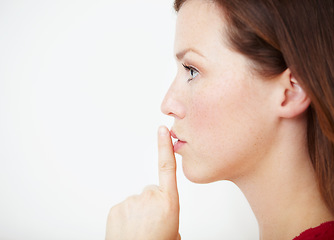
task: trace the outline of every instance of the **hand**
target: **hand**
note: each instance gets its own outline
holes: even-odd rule
[[[159,186],[152,186],[146,187],[140,196],[133,196],[121,203],[113,207],[110,211],[108,218],[106,234],[106,240],[180,240],[181,238],[178,232],[179,226],[179,200],[176,177],[176,164],[171,137],[167,127],[160,127],[158,132]]]

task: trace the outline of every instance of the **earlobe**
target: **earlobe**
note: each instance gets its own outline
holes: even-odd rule
[[[288,68],[281,76],[281,80],[283,84],[283,91],[284,91],[279,112],[280,117],[285,118],[293,118],[298,116],[304,112],[306,111],[310,104],[310,99],[307,95],[303,88],[302,88],[297,80],[292,76],[291,72]]]

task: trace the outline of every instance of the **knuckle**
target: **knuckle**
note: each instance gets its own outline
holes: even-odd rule
[[[146,186],[143,191],[142,194],[141,194],[144,199],[145,200],[149,200],[155,197],[156,197],[158,190],[159,192],[159,187],[155,185],[148,185],[150,186]]]
[[[115,205],[117,206],[113,206],[110,210],[109,209],[108,220],[113,220],[111,219],[117,218],[117,217],[119,213],[119,205]]]
[[[160,170],[168,172],[173,171],[175,171],[175,164],[167,162],[160,162],[159,165]]]
[[[133,195],[128,197],[122,202],[114,206],[109,210],[108,219],[115,218],[116,218],[122,215],[122,216],[127,214],[135,202],[138,197],[137,195]]]
[[[126,203],[134,201],[138,196],[136,195],[130,195],[132,196],[128,196],[125,201],[121,202],[123,203]]]
[[[138,200],[139,196],[137,195],[133,195],[131,196],[130,196],[123,202],[122,203],[124,209],[130,209],[131,207],[131,206],[135,205],[135,204]]]
[[[143,189],[143,193],[148,191],[148,192],[152,191],[156,191],[158,188],[158,186],[154,185],[149,185],[147,186]]]

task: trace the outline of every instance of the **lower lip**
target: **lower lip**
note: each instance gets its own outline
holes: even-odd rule
[[[174,145],[174,152],[178,152],[179,150],[186,142],[185,142],[178,140]]]

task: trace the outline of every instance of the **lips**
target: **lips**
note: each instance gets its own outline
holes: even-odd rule
[[[186,141],[180,140],[175,133],[171,130],[170,133],[173,139],[174,138],[176,141],[173,142],[174,148],[174,152],[178,152],[181,147],[185,144],[186,144]]]
[[[177,139],[177,137],[175,133],[171,130],[170,132],[171,136],[175,139]]]

